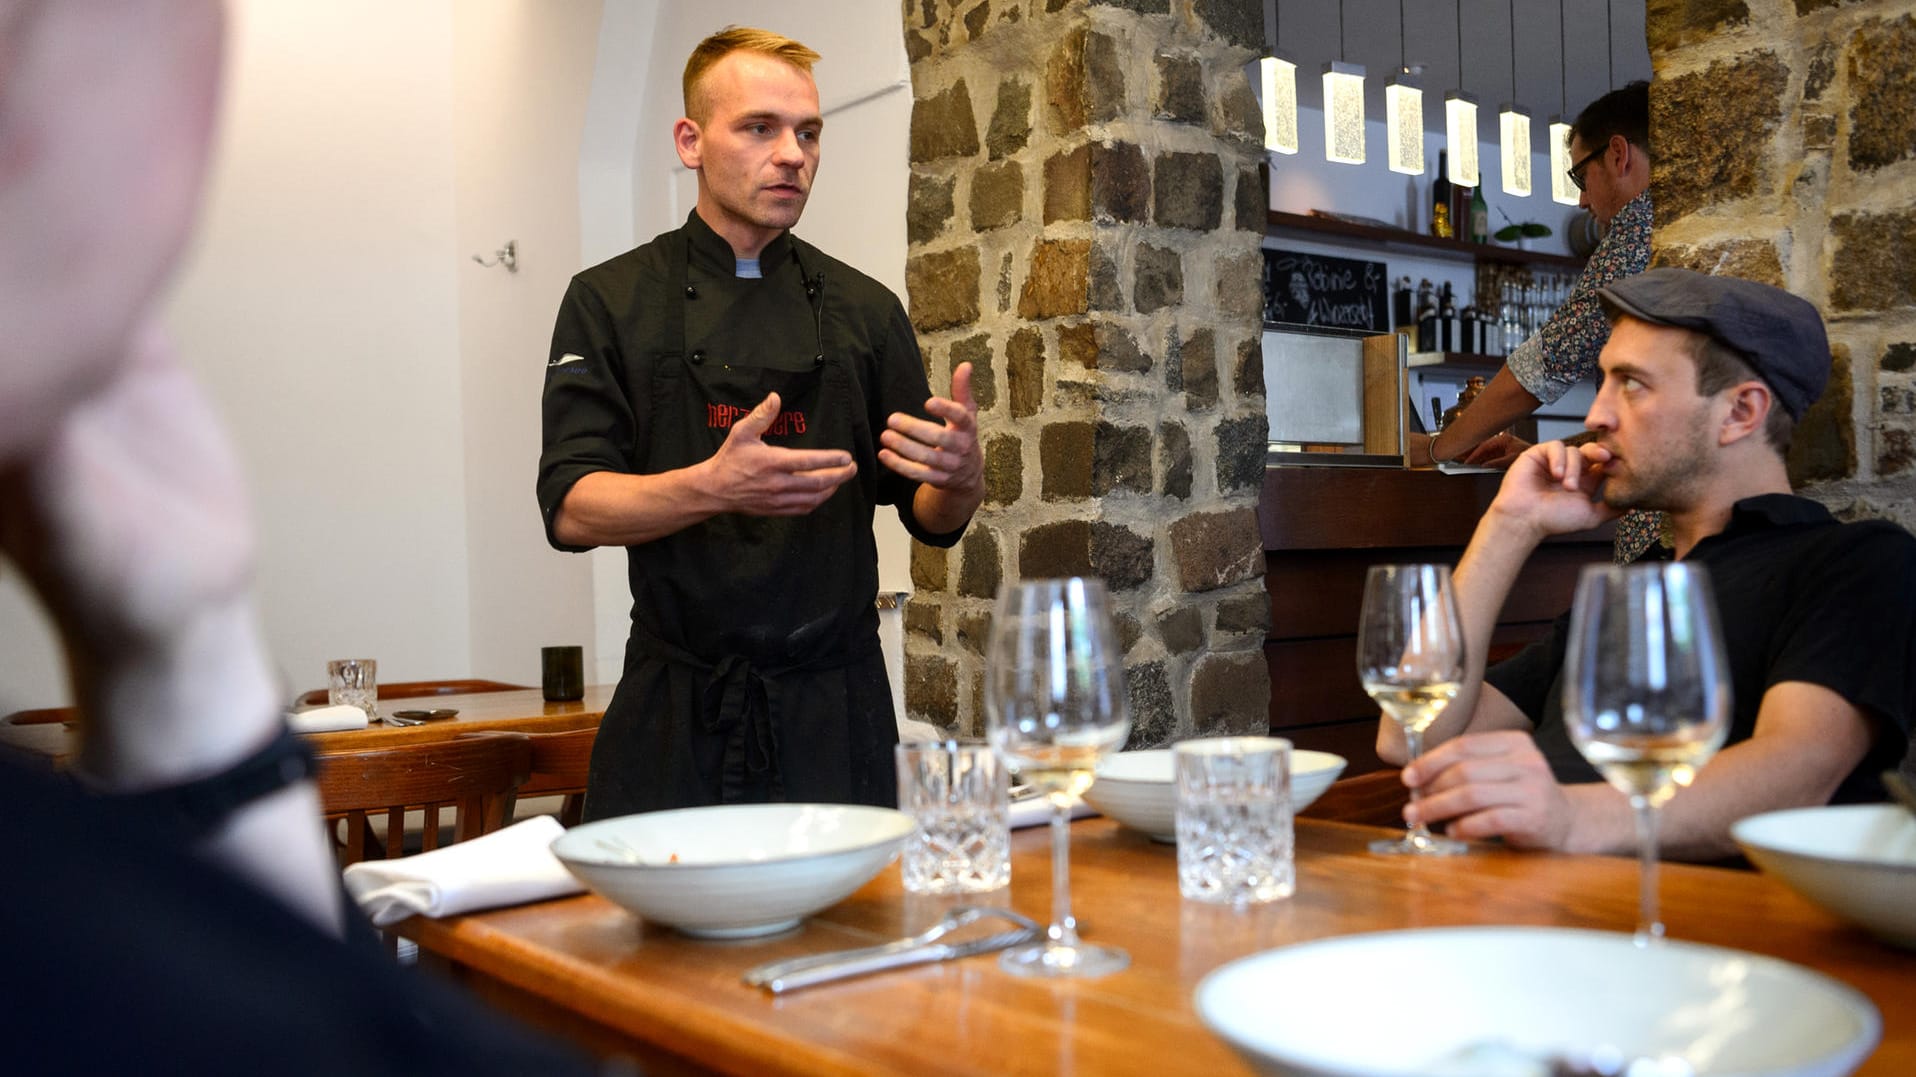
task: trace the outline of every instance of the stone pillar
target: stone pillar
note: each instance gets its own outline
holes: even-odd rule
[[[1916,53],[1916,16],[1907,0],[1743,0],[1702,4],[1650,1],[1646,30],[1656,76],[1652,84],[1653,196],[1656,200],[1655,263],[1740,275],[1785,287],[1817,304],[1828,322],[1834,355],[1833,376],[1822,400],[1803,417],[1790,453],[1791,480],[1845,517],[1887,517],[1916,527]]]
[[[1261,649],[1269,616],[1256,514],[1267,434],[1261,363],[1261,241],[1266,219],[1260,117],[1243,68],[1263,42],[1262,5],[1253,0],[905,0],[904,29],[916,100],[912,119],[907,281],[910,310],[935,387],[961,362],[973,363],[989,495],[963,542],[951,552],[915,546],[906,627],[906,703],[914,716],[971,735],[983,731],[983,654],[994,592],[1007,579],[1081,575],[1104,578],[1116,598],[1138,747],[1205,732],[1267,730],[1270,682]]]

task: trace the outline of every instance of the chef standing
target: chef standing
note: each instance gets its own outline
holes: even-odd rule
[[[776,800],[892,804],[896,721],[877,631],[874,508],[892,504],[913,537],[938,547],[955,544],[984,495],[968,363],[953,372],[950,398],[931,396],[914,335],[900,300],[880,284],[792,235],[816,174],[823,125],[809,47],[767,31],[732,26],[699,43],[683,77],[685,115],[672,128],[679,159],[698,174],[698,201],[683,227],[574,276],[557,318],[543,395],[544,441],[537,490],[550,542],[562,551],[624,545],[634,606],[623,674],[593,751],[585,812],[588,818],[695,805]]]

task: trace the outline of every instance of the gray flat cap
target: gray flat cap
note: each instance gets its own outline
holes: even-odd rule
[[[1678,327],[1705,333],[1741,355],[1771,388],[1782,408],[1796,419],[1822,394],[1830,374],[1831,354],[1824,324],[1816,308],[1803,299],[1775,287],[1735,277],[1710,275],[1684,269],[1658,268],[1620,280],[1599,291],[1602,299],[1614,309],[1654,324]]]

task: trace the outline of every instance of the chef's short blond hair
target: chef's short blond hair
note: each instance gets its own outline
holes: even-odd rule
[[[794,40],[768,30],[732,25],[709,36],[697,45],[688,59],[682,79],[683,104],[686,116],[702,124],[709,116],[710,104],[700,84],[708,71],[722,58],[734,52],[745,51],[774,57],[808,74],[821,54]]]

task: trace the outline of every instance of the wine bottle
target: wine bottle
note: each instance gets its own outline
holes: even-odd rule
[[[1437,317],[1438,309],[1433,296],[1433,285],[1429,279],[1423,279],[1418,286],[1417,295],[1417,351],[1422,352],[1438,351]]]
[[[1431,232],[1435,237],[1450,238],[1455,236],[1454,223],[1451,213],[1452,186],[1447,177],[1447,152],[1440,149],[1436,176],[1432,186],[1432,209]]]
[[[1469,216],[1469,237],[1472,242],[1487,243],[1489,238],[1489,226],[1488,208],[1480,186],[1472,189]]]

